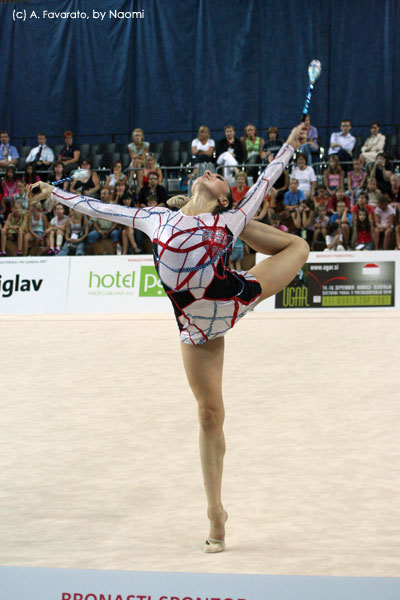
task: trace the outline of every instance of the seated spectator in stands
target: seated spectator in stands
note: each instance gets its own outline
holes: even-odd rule
[[[285,193],[284,198],[284,205],[290,212],[294,210],[294,208],[300,204],[300,202],[304,201],[305,199],[304,193],[298,189],[298,180],[291,177],[289,185],[289,190]]]
[[[0,168],[6,168],[10,164],[16,166],[19,156],[19,154],[16,148],[10,144],[10,140],[8,132],[4,130],[0,132]]]
[[[49,236],[49,248],[48,255],[56,255],[60,252],[63,242],[65,234],[66,225],[69,220],[68,216],[64,214],[64,206],[60,203],[55,204],[55,216],[50,220],[50,224],[44,234]]]
[[[112,193],[117,181],[127,183],[127,177],[122,171],[122,163],[119,159],[113,163],[113,171],[107,178],[104,185],[105,188],[109,188]]]
[[[331,196],[328,206],[328,212],[332,212],[330,213],[336,212],[337,204],[337,203],[341,201],[345,203],[347,209],[350,209],[351,207],[350,199],[346,196],[345,192],[344,187],[338,187],[335,196]]]
[[[291,174],[291,178],[294,178],[298,180],[298,187],[303,193],[306,199],[312,198],[314,195],[316,187],[316,176],[314,170],[311,166],[307,166],[307,161],[305,155],[299,152],[296,157],[296,166],[292,169]]]
[[[395,174],[392,174],[390,178],[390,182],[391,188],[389,194],[388,194],[390,199],[392,203],[400,203],[400,180],[399,175]]]
[[[78,168],[78,163],[80,156],[80,151],[77,146],[73,142],[73,135],[71,131],[65,131],[64,136],[65,145],[64,147],[59,155],[57,160],[63,164],[64,170],[68,174],[72,171]]]
[[[355,158],[353,161],[353,170],[349,171],[347,178],[348,193],[351,199],[351,206],[353,206],[359,193],[363,189],[366,180],[367,174],[362,168],[362,164],[359,158]]]
[[[313,162],[318,161],[319,156],[318,133],[317,128],[311,125],[311,117],[307,113],[304,120],[304,124],[307,132],[306,142],[299,148],[300,152],[304,154],[306,158],[308,166],[311,166]]]
[[[353,222],[357,218],[358,212],[361,209],[366,211],[368,215],[370,224],[372,230],[374,226],[374,220],[373,216],[375,208],[368,203],[368,194],[362,190],[358,196],[356,204],[352,207],[351,211],[353,218]]]
[[[235,181],[236,185],[232,186],[231,190],[232,192],[234,205],[238,204],[245,195],[250,188],[247,184],[247,174],[243,171],[239,171],[235,177]]]
[[[16,169],[15,164],[9,163],[6,168],[4,177],[1,183],[1,191],[4,197],[8,202],[10,208],[12,198],[18,191],[18,182],[19,180],[16,174]]]
[[[375,177],[369,177],[367,181],[367,186],[366,190],[368,195],[368,204],[374,208],[377,206],[380,193],[377,188],[377,183]]]
[[[117,204],[122,205],[124,198],[129,198],[130,201],[132,201],[132,193],[128,189],[127,183],[120,181],[116,183],[114,190],[110,199],[110,204]]]
[[[270,193],[264,198],[263,202],[258,210],[256,214],[253,218],[253,220],[257,220],[265,223],[269,225],[270,221],[271,215],[276,212],[276,192],[274,188],[271,188]]]
[[[64,169],[63,163],[59,161],[55,161],[52,166],[52,169],[49,175],[49,181],[52,182],[59,181],[66,177],[66,173]],[[52,219],[54,215],[53,213],[56,202],[50,198],[49,198],[43,202],[43,208],[45,209],[48,220]],[[68,190],[69,182],[65,182],[56,184],[52,183],[56,187],[64,190]]]
[[[317,192],[314,198],[314,201],[317,207],[320,205],[324,206],[327,208],[330,201],[330,198],[327,193],[324,185],[319,185],[317,188]]]
[[[298,205],[292,213],[292,217],[293,221],[295,227],[294,234],[299,236],[308,241],[312,241],[311,229],[313,218],[313,212],[307,200],[304,200]]]
[[[281,231],[288,232],[288,228],[284,225],[282,224],[281,215],[277,213],[272,213],[270,218],[271,226]]]
[[[329,223],[328,226],[326,238],[326,250],[331,251],[345,251],[344,240],[343,226],[341,222],[337,220]]]
[[[167,198],[168,198],[166,190],[163,186],[158,184],[158,173],[155,171],[148,173],[148,185],[141,188],[138,199],[141,207],[149,206],[148,202],[150,197],[154,197],[156,200],[156,206],[166,206]]]
[[[20,202],[14,202],[12,206],[11,211],[1,232],[1,251],[0,255],[4,257],[8,254],[15,255],[13,247],[16,244],[17,251],[16,256],[22,256],[24,235],[25,231],[25,218],[22,212],[22,206]]]
[[[96,219],[91,218],[91,229],[88,234],[87,239],[87,244],[94,244],[97,242],[104,240],[111,239],[113,248],[113,254],[117,254],[117,248],[121,238],[120,226],[116,223],[106,220],[100,218]],[[102,188],[100,195],[100,199],[102,202],[109,203],[111,195],[108,188]]]
[[[87,217],[81,213],[71,209],[70,215],[65,227],[65,241],[59,253],[59,256],[67,256],[71,250],[74,251],[76,256],[84,256],[85,242],[88,235],[88,230],[89,230]]]
[[[327,229],[329,222],[329,218],[327,215],[327,211],[326,206],[320,204],[317,208],[317,212],[315,216],[313,222],[314,232],[311,245],[311,250],[315,250],[316,244],[321,244],[324,248],[326,245],[326,241]]]
[[[327,170],[325,168],[324,175],[324,184],[327,191],[328,195],[332,196],[336,194],[337,187],[344,187],[344,172],[340,165],[338,157],[334,154],[329,157]]]
[[[90,160],[86,159],[82,159],[80,162],[80,168],[90,171],[90,177],[84,182],[76,180],[72,180],[70,187],[70,191],[74,193],[78,193],[81,195],[92,197],[98,199],[100,192],[100,180],[97,171],[91,169],[91,164]]]
[[[224,129],[225,133],[225,137],[221,140],[217,142],[216,148],[217,162],[218,165],[226,167],[223,172],[224,177],[230,181],[238,173],[238,165],[243,163],[244,159],[244,151],[240,140],[235,137],[235,128],[231,125],[226,125]]]
[[[395,208],[389,204],[389,198],[383,194],[379,194],[378,203],[375,209],[374,216],[375,227],[374,230],[374,239],[375,249],[379,250],[383,238],[383,249],[387,251],[393,242],[394,222],[396,212]]]
[[[138,170],[144,168],[144,160],[149,150],[150,143],[144,140],[144,133],[142,129],[137,128],[132,131],[132,142],[128,145],[128,149],[130,156],[130,161],[129,168],[133,170],[130,171],[129,179],[130,183],[138,176]]]
[[[329,155],[337,154],[340,163],[351,162],[353,157],[353,151],[356,141],[355,137],[350,134],[351,128],[351,121],[345,118],[341,123],[341,131],[339,132],[332,133],[330,140],[330,146],[328,152]],[[348,165],[342,165],[345,172],[349,170]]]
[[[279,136],[279,131],[277,127],[271,125],[267,132],[268,138],[264,143],[261,150],[260,155],[261,158],[264,163],[267,164],[273,160],[279,151],[284,142]],[[270,158],[272,155],[272,159]]]
[[[26,164],[24,172],[23,181],[24,181],[26,185],[30,185],[36,183],[42,179],[37,175],[35,167],[33,163],[31,164]]]
[[[32,148],[26,160],[26,164],[31,164],[39,171],[48,170],[54,161],[54,153],[52,149],[47,145],[46,134],[42,132],[38,134],[38,146]]]
[[[348,209],[344,201],[337,201],[337,212],[333,213],[329,219],[329,223],[334,224],[337,220],[340,224],[340,231],[343,235],[343,241],[347,247],[349,243],[350,236],[350,232],[352,225],[352,214]],[[329,246],[328,240],[327,242],[328,246]]]
[[[370,177],[374,177],[376,179],[377,187],[383,194],[390,194],[391,189],[390,180],[392,173],[390,164],[387,158],[383,152],[378,153],[374,164],[370,173]]]
[[[208,127],[204,125],[201,125],[198,131],[198,137],[192,140],[191,146],[192,158],[195,164],[206,162],[212,162],[213,158],[213,154],[215,147],[215,142],[210,136],[210,131]]]
[[[162,171],[156,162],[154,153],[148,152],[144,159],[144,169],[137,172],[137,191],[139,191],[143,185],[148,185],[148,176],[151,171],[157,172],[158,176],[158,184],[162,186],[163,176]]]
[[[229,268],[234,270],[241,271],[242,269],[242,262],[244,255],[244,242],[239,238],[237,238],[233,247],[231,254],[229,258]]]
[[[353,232],[352,245],[355,250],[374,250],[374,244],[372,240],[372,229],[371,224],[369,220],[369,214],[367,210],[363,208],[359,208],[356,216],[353,220]]]
[[[258,136],[256,127],[249,123],[244,130],[244,135],[241,140],[244,150],[246,164],[258,164],[262,162],[261,155],[264,145],[264,139]],[[248,173],[252,176],[254,181],[256,180],[258,173],[258,167],[247,168]]]
[[[360,158],[363,165],[370,163],[375,161],[378,153],[383,152],[384,147],[385,143],[385,136],[379,132],[379,124],[376,122],[372,122],[370,125],[370,130],[371,134],[366,140],[364,144],[361,148],[361,153]]]
[[[49,243],[49,235],[45,235],[45,231],[49,229],[49,223],[45,214],[41,212],[42,207],[40,202],[32,202],[28,213],[26,217],[26,232],[24,235],[24,242],[23,255],[27,257],[28,253],[33,256],[37,256],[39,253],[41,248],[50,248]]]
[[[122,255],[128,255],[129,244],[131,246],[135,254],[140,254],[141,250],[138,246],[135,238],[136,232],[133,227],[124,226],[122,230]],[[128,207],[132,206],[132,197],[128,195],[123,196],[122,204]],[[138,233],[144,235],[142,231]]]
[[[0,228],[5,223],[8,213],[8,207],[6,203],[2,194],[0,192]]]
[[[18,181],[17,186],[17,192],[12,198],[12,203],[16,202],[20,202],[22,207],[22,214],[25,215],[29,208],[29,199],[27,195],[25,182],[23,181]]]

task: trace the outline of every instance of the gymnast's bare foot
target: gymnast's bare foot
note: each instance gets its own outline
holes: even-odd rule
[[[211,553],[221,552],[225,550],[225,524],[228,518],[228,514],[221,506],[221,509],[215,510],[208,509],[208,517],[210,521],[210,534],[203,547],[204,552]]]

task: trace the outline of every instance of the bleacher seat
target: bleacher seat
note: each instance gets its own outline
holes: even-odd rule
[[[53,146],[53,148],[55,159],[56,161],[58,158],[58,157],[63,149],[64,148],[64,144],[57,144]]]
[[[165,142],[150,142],[150,144],[149,151],[153,153],[155,156],[157,161],[158,161],[163,149],[163,143]]]
[[[101,167],[104,167],[112,170],[113,166],[113,165],[117,160],[121,160],[121,154],[116,152],[108,152],[104,153],[103,152],[101,163],[100,162]]]
[[[78,144],[78,148],[80,151],[80,159],[86,158],[86,159],[90,160],[91,153],[90,150],[90,144],[86,143],[82,143],[84,144]]]
[[[399,145],[398,136],[395,134],[387,134],[386,137],[384,149],[385,154],[391,159],[394,159],[400,157],[399,152]]]
[[[181,142],[178,140],[168,140],[164,142],[162,152],[159,158],[159,164],[166,167],[179,166],[181,163]]]
[[[104,154],[108,154],[115,153],[116,151],[116,143],[114,142],[109,142],[105,143],[100,143],[99,146],[99,153]]]
[[[25,158],[29,155],[31,148],[31,146],[23,145],[25,146],[18,146],[17,151],[18,149],[19,156],[22,158],[26,157]]]

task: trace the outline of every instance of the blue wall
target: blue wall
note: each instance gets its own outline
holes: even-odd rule
[[[64,130],[71,129],[79,135],[79,141],[98,141],[118,132],[117,141],[123,141],[134,127],[143,127],[148,139],[180,138],[189,140],[200,124],[207,124],[217,138],[228,121],[241,131],[246,122],[253,122],[263,133],[271,123],[287,128],[299,120],[307,85],[307,64],[314,57],[321,59],[323,71],[315,89],[311,107],[313,122],[323,135],[347,116],[358,126],[374,119],[386,124],[399,123],[400,52],[400,3],[396,0],[178,0],[64,0],[60,1],[33,0],[0,5],[0,49],[2,60],[0,75],[0,128],[8,128],[13,140],[24,137],[33,140],[39,130],[45,130],[49,136],[61,136]],[[90,18],[69,20],[43,18],[42,10],[73,11],[84,10]],[[113,19],[108,16],[109,7],[124,11],[144,11],[144,19]],[[13,9],[26,11],[26,20],[12,20]],[[102,22],[92,18],[92,9],[108,13]],[[100,134],[100,138],[85,138],[92,134]],[[30,17],[33,10],[40,18]]]

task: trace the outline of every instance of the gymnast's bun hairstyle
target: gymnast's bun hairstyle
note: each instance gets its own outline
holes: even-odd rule
[[[168,207],[179,210],[180,209],[186,204],[189,202],[190,198],[187,196],[182,195],[178,195],[172,197],[167,200],[167,203]]]

